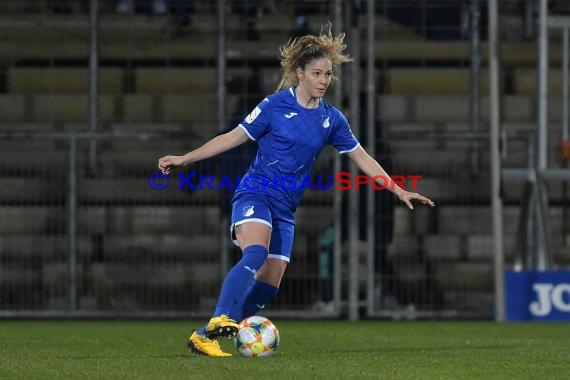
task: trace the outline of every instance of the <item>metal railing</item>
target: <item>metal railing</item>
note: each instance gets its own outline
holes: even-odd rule
[[[134,16],[132,22],[108,13],[97,16],[97,1],[91,2],[91,17],[55,16],[37,21],[32,15],[21,20],[1,19],[0,26],[4,30],[14,32],[17,37],[7,44],[14,53],[12,70],[22,64],[43,65],[55,69],[70,63],[86,68],[85,62],[89,62],[89,85],[83,95],[89,94],[90,100],[85,117],[72,116],[90,132],[0,132],[0,140],[17,142],[36,141],[65,143],[69,160],[65,204],[68,249],[67,253],[66,304],[62,309],[62,303],[42,304],[34,311],[3,310],[1,315],[88,315],[140,315],[189,316],[209,313],[210,304],[215,297],[215,287],[209,288],[201,304],[171,303],[169,309],[151,301],[148,307],[130,307],[127,301],[109,308],[94,306],[88,311],[82,305],[81,294],[82,281],[77,282],[77,274],[91,265],[78,259],[77,251],[81,251],[81,228],[77,218],[82,206],[78,199],[82,181],[91,176],[105,175],[95,171],[98,155],[106,152],[99,146],[116,142],[146,142],[160,139],[171,142],[180,138],[207,138],[225,127],[228,111],[225,105],[237,95],[246,95],[254,89],[231,89],[226,77],[242,71],[271,77],[276,68],[277,46],[287,41],[264,39],[257,41],[245,41],[244,32],[235,27],[244,23],[234,14],[229,14],[224,11],[239,2],[219,0],[215,12],[208,11],[204,20],[196,17],[191,25],[176,31],[175,36],[164,37],[173,30],[165,27],[166,16],[142,18]],[[393,85],[397,94],[398,89],[393,69],[403,60],[406,66],[414,66],[416,74],[422,70],[440,69],[439,65],[457,68],[469,61],[473,63],[472,70],[466,72],[471,79],[471,97],[467,104],[473,112],[464,121],[471,121],[472,133],[463,132],[459,134],[423,132],[419,133],[390,133],[390,142],[410,141],[410,137],[418,137],[425,141],[463,142],[478,143],[475,152],[483,152],[479,157],[485,159],[488,152],[482,149],[487,133],[477,133],[481,106],[476,84],[479,72],[477,50],[477,33],[471,34],[472,41],[458,41],[460,25],[436,25],[436,21],[426,18],[444,2],[422,1],[422,6],[416,10],[415,2],[367,1],[368,11],[359,4],[336,0],[327,4],[319,3],[319,13],[310,15],[312,32],[319,27],[318,21],[332,18],[335,32],[346,31],[351,54],[355,56],[355,63],[341,75],[346,81],[334,87],[334,103],[339,107],[345,98],[350,99],[348,105],[352,115],[359,114],[363,107],[359,95],[364,92],[359,80],[353,80],[366,74],[367,120],[360,123],[361,127],[372,126],[377,118],[376,111],[378,93]],[[360,246],[356,222],[349,225],[349,237],[342,241],[341,236],[343,214],[351,213],[351,221],[360,214],[356,212],[361,199],[352,194],[349,208],[343,210],[341,195],[336,191],[332,199],[319,200],[319,211],[328,211],[319,218],[332,220],[333,228],[331,255],[326,260],[331,261],[332,285],[333,303],[327,310],[307,311],[319,295],[305,295],[320,279],[317,273],[318,261],[309,255],[321,248],[320,241],[325,245],[329,244],[326,226],[304,226],[298,237],[302,265],[291,266],[293,291],[278,300],[277,312],[290,315],[315,316],[331,316],[348,315],[353,319],[359,318],[362,305],[361,290],[367,289],[366,299],[370,316],[379,311],[372,293],[375,276],[372,265],[367,265],[366,286],[357,283],[362,277],[359,271],[358,252]],[[211,93],[199,92],[200,98],[211,97],[192,108],[200,110],[203,105],[215,104],[210,119],[206,120],[208,131],[199,129],[203,119],[188,121],[191,117],[170,103],[173,99],[181,104],[197,102],[197,98],[177,99],[152,80],[156,66],[164,69],[209,68],[208,75],[214,72],[212,81],[215,85]],[[128,121],[129,116],[134,122],[157,123],[173,121],[197,133],[121,132],[106,132],[110,124],[120,121]],[[35,93],[26,93],[24,87],[24,93],[16,95],[23,97],[21,116],[12,116],[16,120],[36,120],[41,106],[47,109],[49,121],[55,123],[57,129],[64,129],[66,121],[51,115],[54,111],[39,101]],[[206,262],[210,269],[203,268],[202,282],[212,285],[212,277],[219,278],[230,264],[229,247],[222,245],[216,249],[227,254],[218,255],[219,263]],[[536,178],[543,179],[554,177],[567,179],[566,171],[552,169],[536,172],[531,169],[524,171],[504,169],[503,180]],[[371,211],[375,201],[370,191],[368,195],[367,225],[368,235],[366,258],[374,257],[375,235],[378,225]],[[103,99],[96,88],[104,83],[101,61],[106,66],[118,67],[121,85],[116,85],[116,78],[112,76],[112,94]],[[461,309],[452,308],[447,301],[443,310],[416,309],[415,317],[441,316],[458,317],[464,315]],[[258,22],[261,32],[275,33],[279,39],[288,37],[292,25],[282,21],[273,31],[262,18]],[[90,144],[90,172],[76,180],[81,169],[78,159],[84,142]],[[105,201],[107,206],[141,204],[148,206],[148,198],[138,199],[134,194],[131,199],[121,195],[116,201],[110,195]],[[89,244],[94,256],[105,255],[106,230],[98,237],[94,237]],[[413,58],[406,54],[402,59],[397,50],[399,43],[422,48]],[[420,251],[425,248],[424,235],[436,235],[410,229],[405,233],[419,241]],[[47,31],[46,35],[55,35],[48,50],[41,50],[43,28]],[[447,50],[450,46],[459,53],[443,57],[431,54],[430,50]],[[432,90],[428,80],[425,87],[416,84],[414,94],[403,93],[411,97]],[[77,34],[72,41],[66,40],[58,28],[69,29]],[[380,310],[379,316],[397,316],[402,311],[383,307],[385,311]],[[155,291],[165,299],[177,293],[173,288]],[[410,14],[421,15],[419,25],[406,25]],[[472,2],[472,28],[476,28],[477,1]],[[480,200],[474,198],[461,200],[466,206],[475,208]],[[376,128],[367,128],[368,141],[376,141]],[[203,205],[219,207],[218,199],[208,199]],[[127,33],[124,41],[116,36],[123,27]],[[30,39],[21,50],[17,38]],[[335,172],[341,171],[340,159],[334,159]],[[112,110],[103,110],[105,101],[111,99]],[[399,91],[405,91],[410,79],[405,78]],[[454,43],[446,45],[444,39],[453,34]],[[217,241],[227,243],[225,229]],[[427,218],[418,211],[418,226]],[[495,97],[491,107],[497,112],[499,103]],[[493,63],[498,66],[498,55],[490,54]],[[5,92],[11,93],[13,84],[10,79]],[[278,8],[284,14],[291,15],[290,9]],[[121,288],[123,284],[114,289],[126,293],[130,290]],[[256,93],[273,87],[264,83],[264,90],[256,89]],[[493,50],[498,48],[498,41],[489,45]],[[151,34],[150,42],[146,41],[144,32]],[[350,287],[349,297],[340,297]],[[166,79],[176,84],[173,74]],[[146,83],[152,90],[140,90]],[[458,8],[456,3],[450,2],[455,12]],[[133,258],[127,265],[135,265],[137,261]],[[353,126],[358,127],[359,121],[351,120]],[[496,272],[503,270],[501,265],[496,265]],[[450,173],[461,179],[462,173]],[[350,250],[342,246],[347,240]],[[366,147],[374,152],[373,143]],[[179,297],[192,297],[188,292]],[[215,34],[216,38],[201,39]],[[192,201],[199,206],[200,198]],[[497,78],[495,90],[500,90]],[[106,276],[105,269],[97,273]],[[380,114],[391,110],[379,109]],[[184,261],[175,255],[179,263]],[[171,117],[170,111],[178,114]],[[148,299],[156,296],[150,293]],[[22,3],[15,1],[17,7]],[[471,42],[473,50],[468,49]],[[194,76],[199,77],[204,71]]]
[[[32,132],[2,131],[0,135],[0,141],[26,142],[35,141],[61,141],[67,144],[68,165],[66,178],[67,190],[65,199],[67,235],[66,278],[66,307],[62,309],[44,308],[33,310],[1,310],[0,316],[9,317],[56,317],[87,316],[94,317],[127,316],[148,317],[188,317],[205,316],[210,312],[206,306],[184,311],[182,303],[169,309],[153,309],[121,307],[109,311],[104,308],[87,309],[78,302],[78,277],[85,278],[84,270],[89,270],[89,262],[82,264],[83,272],[78,271],[79,252],[78,247],[78,209],[87,205],[84,201],[79,203],[78,198],[86,199],[78,191],[81,181],[90,178],[87,171],[78,180],[78,143],[92,141],[128,141],[133,143],[163,140],[170,141],[179,140],[196,141],[196,133],[164,132],[114,132],[110,133],[70,132]],[[470,317],[485,318],[490,316],[483,310],[464,310],[461,304],[444,303],[434,310],[431,304],[415,304],[412,310],[403,305],[394,308],[378,299],[377,285],[383,281],[381,273],[368,270],[366,276],[367,314],[370,317],[412,318],[461,318]],[[327,243],[325,236],[328,230],[313,230],[307,244],[295,252],[301,262],[294,263],[305,267],[301,272],[306,279],[312,279],[331,289],[337,288],[343,290],[351,280],[343,285],[343,275],[336,275],[340,270],[333,258],[332,244],[334,240]],[[291,309],[292,304],[273,311],[274,315],[312,317],[337,317],[348,310],[349,300],[340,298],[340,294],[332,292],[333,299],[327,298],[325,303],[318,301],[313,309],[310,303],[316,300],[301,294],[294,295],[291,301],[301,309]],[[467,147],[474,141],[478,141],[482,147],[488,139],[488,132],[451,131],[445,132],[418,130],[401,132],[395,131],[389,132],[388,137],[392,143],[422,140],[422,141],[461,142]],[[303,262],[316,247],[313,239],[322,240],[318,243],[326,256],[318,256],[326,259],[333,271],[324,277],[317,267]],[[231,262],[230,252],[227,245],[221,245],[220,253],[214,266],[220,267],[222,262]],[[529,143],[529,134],[516,132],[505,135],[503,139],[514,139]],[[367,249],[367,268],[375,268],[376,251]],[[228,239],[226,226],[222,225],[220,231],[222,241]],[[211,275],[218,279],[224,272],[223,268],[211,271]],[[146,208],[147,202],[138,200],[134,194],[131,201]],[[139,259],[135,256],[127,262],[135,268]],[[309,213],[303,213],[303,222],[314,217]],[[210,288],[207,292],[211,297],[215,297],[216,288]],[[341,253],[345,258],[353,253],[342,248]],[[514,171],[504,170],[505,179],[511,177]],[[304,239],[306,235],[302,227],[299,231],[299,238]],[[341,234],[338,230],[332,235],[340,238]],[[361,290],[358,277],[355,286]],[[117,203],[113,202],[106,207],[112,207]],[[423,290],[417,289],[418,294],[423,294]],[[375,230],[379,229],[374,219]],[[149,173],[155,169],[148,167]],[[469,297],[468,289],[464,296]],[[359,305],[366,301],[357,301]],[[192,222],[187,226],[192,229]],[[195,261],[194,266],[201,264]],[[168,297],[165,292],[163,297]]]

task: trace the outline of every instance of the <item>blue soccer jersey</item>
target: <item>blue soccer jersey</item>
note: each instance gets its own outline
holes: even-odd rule
[[[353,152],[360,144],[353,134],[346,118],[338,109],[321,99],[317,108],[309,109],[302,106],[296,100],[294,86],[280,91],[265,98],[245,119],[239,126],[244,129],[249,138],[258,141],[258,154],[236,190],[236,196],[243,192],[259,192],[285,203],[293,210],[299,205],[306,186],[302,186],[309,177],[322,149],[328,144],[332,145],[341,153]]]

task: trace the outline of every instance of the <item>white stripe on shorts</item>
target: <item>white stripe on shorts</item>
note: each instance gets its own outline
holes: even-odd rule
[[[282,260],[286,262],[290,262],[290,258],[286,256],[282,255],[270,254],[269,253],[267,257],[269,258]]]
[[[249,219],[245,219],[235,222],[233,225],[235,226],[243,224],[247,222],[258,222],[266,225],[272,228],[272,224],[265,220],[260,218],[247,218]]]

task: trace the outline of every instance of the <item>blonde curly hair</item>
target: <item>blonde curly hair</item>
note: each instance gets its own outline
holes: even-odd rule
[[[304,69],[306,65],[315,59],[326,57],[330,59],[333,67],[352,60],[351,56],[343,54],[346,46],[343,42],[345,34],[341,33],[334,38],[331,30],[333,25],[329,22],[322,26],[319,35],[306,35],[289,41],[284,45],[279,48],[281,55],[280,63],[282,68],[282,78],[276,90],[277,91],[289,86],[298,84],[298,80],[296,74],[296,69],[300,68]]]

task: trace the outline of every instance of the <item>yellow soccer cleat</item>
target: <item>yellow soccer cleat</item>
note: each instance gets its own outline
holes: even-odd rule
[[[217,341],[209,339],[208,337],[203,336],[199,335],[195,329],[192,334],[188,340],[188,348],[191,352],[202,355],[213,357],[231,357],[232,354],[224,352],[219,345]]]
[[[205,334],[208,338],[213,339],[217,338],[221,336],[230,338],[235,336],[239,330],[239,326],[237,322],[231,319],[226,315],[219,315],[221,316],[211,318],[206,328]]]

